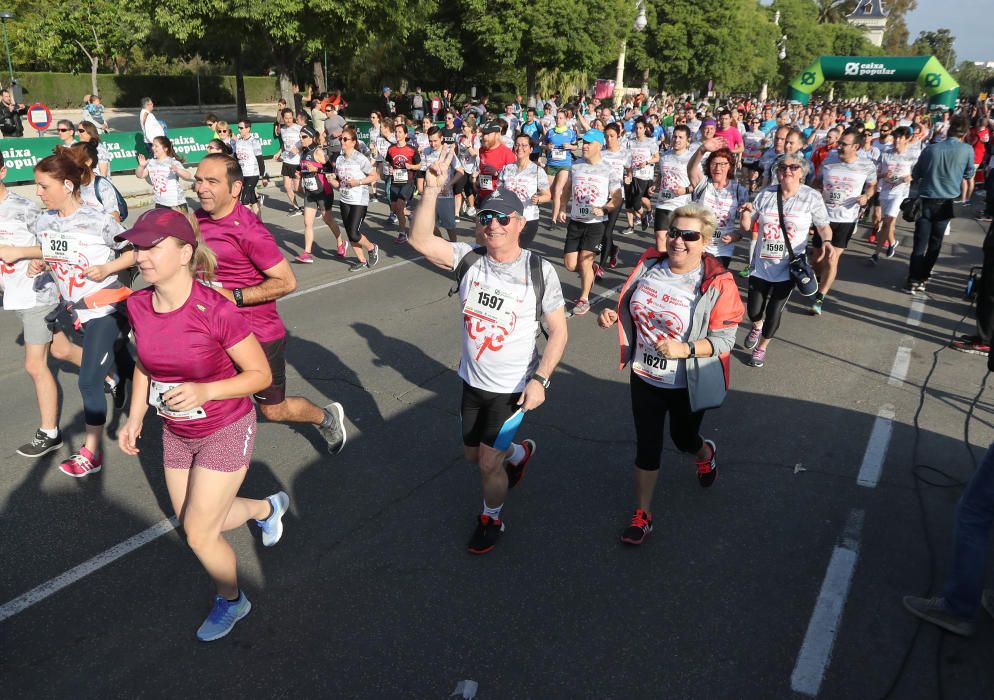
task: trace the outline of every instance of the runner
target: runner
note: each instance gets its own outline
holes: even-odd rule
[[[859,157],[860,139],[860,130],[851,128],[842,133],[839,142],[839,162],[825,162],[814,181],[814,186],[822,191],[828,213],[832,235],[832,256],[819,249],[821,240],[817,238],[813,241],[814,253],[812,262],[818,277],[820,289],[815,295],[810,311],[812,315],[821,315],[824,300],[836,279],[839,261],[856,229],[861,212],[867,205],[876,190],[877,166],[872,160]]]
[[[582,159],[573,164],[560,204],[558,224],[567,223],[566,239],[564,249],[564,266],[571,272],[577,272],[580,279],[580,294],[570,313],[576,316],[585,314],[590,310],[589,295],[594,282],[595,274],[593,269],[595,253],[600,252],[606,223],[611,213],[623,207],[622,182],[615,168],[601,158],[601,152],[606,143],[603,132],[591,129],[582,136]]]
[[[99,158],[96,146],[91,142],[78,142],[72,145],[72,149],[81,151],[87,155],[83,159],[84,171],[81,180],[81,197],[84,203],[88,205],[103,211],[120,223],[122,217],[118,200],[118,192],[109,179],[96,175]]]
[[[526,221],[519,238],[519,247],[530,249],[537,234],[540,213],[538,205],[550,201],[551,197],[550,183],[546,172],[530,159],[534,142],[524,128],[515,139],[514,151],[517,158],[516,162],[503,167],[498,176],[498,187],[511,191],[519,197],[523,206],[522,215]]]
[[[416,147],[407,143],[408,130],[402,120],[398,120],[394,126],[395,143],[387,149],[385,165],[390,168],[392,177],[389,195],[392,214],[396,219],[399,230],[396,243],[405,243],[408,238],[408,228],[405,211],[408,203],[413,197],[415,173],[420,169],[420,155]]]
[[[217,256],[217,291],[235,303],[264,350],[272,372],[272,385],[253,395],[262,413],[269,420],[274,422],[314,424],[326,440],[330,454],[339,454],[347,439],[342,405],[334,401],[321,409],[303,397],[286,396],[285,329],[276,308],[276,300],[294,291],[296,284],[294,273],[267,228],[238,200],[243,186],[241,172],[235,159],[228,156],[208,155],[199,163],[196,174],[196,190],[201,206],[196,215],[204,241]]]
[[[658,179],[655,186],[656,192],[654,219],[654,231],[657,236],[668,231],[672,211],[691,202],[692,187],[686,170],[693,152],[689,149],[691,133],[687,125],[678,125],[673,128],[672,148],[660,157]]]
[[[460,162],[465,174],[464,178],[453,185],[455,197],[455,209],[457,216],[461,216],[463,212],[463,202],[465,197],[466,208],[465,214],[470,217],[475,217],[476,189],[475,179],[479,164],[480,140],[479,136],[475,134],[473,125],[467,122],[462,125],[462,133],[457,140],[457,152],[456,157]],[[442,129],[443,143],[446,143],[445,139],[446,127]]]
[[[97,127],[92,122],[81,122],[77,127],[77,132],[80,142],[86,142],[93,143],[97,150],[97,166],[94,170],[100,175],[106,178],[110,178],[110,155],[106,146],[101,141]]]
[[[478,517],[467,549],[474,555],[492,551],[505,527],[501,514],[508,490],[520,482],[537,445],[530,438],[515,444],[501,429],[519,410],[527,413],[544,403],[552,374],[563,355],[568,338],[561,287],[553,266],[517,243],[524,225],[522,202],[516,194],[501,187],[481,205],[475,238],[484,242],[483,250],[464,243],[453,243],[432,235],[437,198],[454,154],[447,148],[442,158],[429,169],[424,196],[416,214],[410,244],[436,266],[457,272],[463,324],[462,355],[458,374],[463,380],[461,415],[465,459],[479,465],[484,496],[482,513]],[[543,320],[548,330],[548,342],[540,360],[535,340]]]
[[[660,162],[659,145],[650,133],[648,124],[644,119],[640,118],[635,121],[635,138],[629,142],[632,180],[625,190],[628,227],[628,231],[634,232],[634,220],[638,217],[643,232],[647,231],[649,224],[649,211],[651,204],[648,193],[655,179],[656,163]]]
[[[304,249],[294,258],[294,262],[311,265],[314,261],[311,251],[314,241],[314,222],[319,210],[322,219],[333,232],[340,255],[344,253],[344,242],[341,232],[333,216],[334,194],[325,169],[330,164],[325,150],[317,143],[318,133],[311,126],[305,126],[300,131],[301,150],[300,155],[300,181],[304,199]]]
[[[211,281],[215,265],[213,254],[199,239],[186,216],[169,210],[150,210],[137,219],[134,227],[116,238],[134,244],[144,279],[152,285],[130,296],[126,307],[133,324],[139,364],[134,373],[134,388],[128,420],[117,439],[123,453],[135,456],[147,408],[152,405],[162,418],[163,472],[172,505],[189,545],[214,582],[217,590],[210,613],[197,632],[197,639],[205,642],[223,638],[252,607],[238,586],[236,555],[222,533],[257,520],[265,547],[276,545],[283,533],[282,519],[290,500],[283,491],[262,500],[236,497],[247,472],[256,435],[256,416],[248,396],[264,389],[272,379],[263,349],[236,308],[214,290],[197,280]]]
[[[290,204],[289,216],[303,215],[303,208],[297,205],[296,194],[299,187],[301,141],[300,136],[301,127],[295,123],[292,109],[285,108],[281,113],[283,122],[280,128],[279,135],[281,146],[274,159],[282,163],[281,172],[283,180],[284,191]]]
[[[744,140],[737,126],[733,124],[731,112],[727,109],[721,109],[718,113],[718,127],[714,137],[724,142],[724,146],[730,150],[734,157],[732,165],[733,170],[730,174],[734,176],[734,170],[740,157],[744,151]]]
[[[800,152],[781,155],[774,165],[780,184],[767,187],[758,196],[753,204],[753,216],[758,225],[760,240],[752,252],[749,281],[747,310],[748,316],[753,325],[744,342],[745,349],[753,351],[749,366],[759,368],[764,366],[767,349],[779,327],[784,309],[794,287],[788,268],[788,251],[784,242],[783,227],[787,230],[791,246],[797,255],[806,249],[809,230],[813,225],[823,244],[822,249],[825,256],[837,256],[832,245],[832,231],[824,201],[818,192],[803,183],[811,165]],[[778,198],[781,193],[785,222],[781,227]]]
[[[239,164],[243,177],[244,185],[241,197],[241,203],[246,206],[262,220],[262,205],[257,190],[261,174],[265,173],[265,165],[262,155],[262,139],[251,131],[252,123],[248,118],[239,120],[237,137],[231,141],[233,152]],[[268,186],[268,176],[263,181],[263,186]]]
[[[541,122],[537,120],[535,107],[528,107],[526,110],[526,120],[521,126],[521,133],[528,135],[531,139],[533,146],[530,156],[531,161],[537,163],[542,151],[541,145],[544,139],[545,130]]]
[[[162,124],[153,113],[154,107],[154,101],[149,97],[145,97],[140,100],[141,110],[139,116],[140,128],[142,132],[147,152],[151,152],[153,142],[156,137],[165,136],[165,132]]]
[[[910,132],[907,127],[899,127],[893,131],[894,144],[882,154],[878,168],[879,194],[882,222],[881,232],[876,241],[876,248],[869,258],[872,263],[877,265],[881,251],[889,258],[893,258],[899,243],[895,236],[895,224],[900,211],[900,205],[910,192],[911,174],[918,157],[909,150]]]
[[[754,192],[760,182],[762,174],[761,160],[767,140],[767,136],[760,128],[760,120],[752,116],[748,121],[748,129],[743,136],[743,154],[742,161],[744,168],[744,174],[748,179],[743,182]]]
[[[0,290],[3,300],[3,309],[15,312],[21,321],[24,346],[24,368],[33,383],[40,417],[40,425],[31,441],[19,447],[16,452],[24,457],[38,458],[60,448],[64,442],[58,427],[59,411],[58,385],[48,365],[48,357],[52,341],[52,331],[44,319],[58,307],[58,292],[47,272],[43,278],[32,278],[29,274],[30,258],[40,247],[36,226],[41,210],[36,204],[8,189],[3,182],[8,171],[0,153]]]
[[[420,169],[415,173],[416,181],[415,181],[418,194],[423,191],[424,181],[424,174],[427,166],[425,160],[426,153],[430,146],[429,133],[430,129],[434,127],[430,116],[423,116],[418,124],[415,134],[415,141],[421,160]]]
[[[716,222],[711,239],[705,242],[705,252],[717,258],[725,268],[729,268],[736,242],[743,238],[743,231],[752,231],[752,206],[747,189],[731,177],[735,156],[724,144],[723,140],[715,138],[704,141],[688,163],[688,176],[693,190],[692,197],[694,201],[704,206],[715,216]],[[705,153],[711,154],[707,161],[708,176],[704,175],[700,165]]]
[[[601,158],[613,168],[616,176],[623,184],[623,193],[625,184],[630,184],[632,180],[631,151],[622,145],[621,134],[621,124],[614,122],[605,126],[604,135],[607,147],[601,150]],[[594,267],[595,276],[599,279],[604,276],[604,268],[615,269],[619,263],[619,248],[613,241],[614,229],[621,212],[620,208],[610,212],[606,223],[601,248],[599,264]],[[633,233],[633,228],[622,232],[623,236]]]
[[[361,232],[370,199],[369,185],[374,185],[378,178],[375,167],[368,158],[357,150],[358,139],[356,130],[350,126],[343,128],[340,138],[342,150],[335,163],[335,173],[330,179],[332,187],[340,190],[339,205],[343,224],[357,259],[349,268],[350,272],[364,271],[376,265],[379,258],[379,247],[372,244]],[[345,257],[347,245],[343,240],[338,247],[338,256]]]
[[[497,187],[497,176],[503,167],[516,161],[514,153],[502,141],[502,134],[507,128],[507,122],[497,120],[483,124],[480,130],[482,146],[479,152],[479,170],[477,180],[477,202],[483,204],[486,199]]]
[[[568,191],[567,184],[569,177],[569,172],[574,160],[574,152],[577,147],[577,133],[568,126],[566,110],[560,110],[555,113],[555,125],[551,128],[546,130],[544,145],[546,152],[546,171],[552,179],[552,222],[557,222],[560,218],[560,204]]]
[[[720,406],[728,389],[730,352],[734,346],[736,328],[744,312],[737,287],[730,273],[704,250],[706,242],[712,239],[716,228],[714,215],[702,206],[693,203],[676,208],[669,231],[656,233],[656,246],[645,252],[622,290],[616,310],[604,309],[597,320],[601,328],[609,328],[620,320],[618,334],[621,347],[621,369],[631,362],[630,389],[637,441],[635,462],[636,508],[629,526],[621,534],[622,543],[640,546],[652,530],[651,502],[659,471],[663,444],[664,422],[669,412],[670,435],[677,449],[695,456],[699,486],[709,488],[717,477],[716,444],[701,437],[700,429],[706,410]]]
[[[28,274],[33,277],[47,269],[52,269],[62,300],[59,309],[46,319],[54,325],[51,351],[54,358],[67,360],[80,367],[78,383],[84,406],[85,444],[59,466],[60,471],[70,477],[81,477],[101,471],[103,459],[101,443],[107,412],[104,381],[109,374],[115,380],[123,404],[124,382],[131,377],[134,363],[126,347],[129,326],[121,305],[131,291],[117,280],[117,273],[135,264],[134,251],[128,251],[115,259],[115,252],[126,246],[113,240],[121,226],[106,213],[83,203],[80,193],[84,174],[85,151],[57,147],[55,154],[42,159],[34,168],[38,194],[46,211],[38,218],[36,229],[40,247],[31,247],[26,258],[37,258],[29,265]]]
[[[181,188],[179,179],[193,181],[193,174],[185,168],[179,160],[170,140],[164,136],[158,136],[153,139],[151,147],[153,158],[149,161],[141,152],[137,156],[138,166],[134,175],[140,179],[146,179],[152,186],[155,208],[172,208],[183,213],[188,212],[185,194]]]

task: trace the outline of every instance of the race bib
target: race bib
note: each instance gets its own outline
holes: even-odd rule
[[[826,190],[826,203],[833,205],[838,205],[845,201],[847,193],[843,188],[835,188]]]
[[[678,364],[678,360],[667,360],[651,349],[643,345],[638,352],[638,357],[633,363],[633,370],[638,374],[645,376],[662,383],[671,385],[675,383]]]
[[[648,165],[638,168],[635,172],[635,176],[640,179],[645,180],[652,179],[654,174],[654,169],[652,165]]]
[[[516,303],[512,294],[486,285],[472,286],[464,304],[462,313],[506,329],[512,329],[514,321]]]
[[[176,411],[169,408],[164,400],[163,395],[172,389],[180,385],[179,383],[171,383],[159,382],[155,380],[150,380],[149,397],[149,404],[155,407],[158,415],[162,417],[170,420],[183,422],[205,418],[207,414],[202,407],[198,407],[185,411]]]
[[[774,239],[768,237],[764,237],[760,253],[760,258],[768,260],[779,260],[785,257],[786,247],[783,238]]]
[[[566,159],[566,155],[567,151],[564,149],[552,149],[552,160],[562,161]]]
[[[492,175],[483,175],[481,174],[479,178],[479,185],[481,190],[491,190],[495,189]]]
[[[50,263],[62,263],[74,266],[76,265],[79,257],[79,240],[54,233],[41,238],[43,258]]]
[[[593,208],[590,204],[586,204],[574,203],[573,208],[572,218],[577,219],[577,220],[591,218],[593,214],[592,212]]]
[[[675,194],[673,191],[666,189],[659,189],[659,196],[661,200],[669,200],[675,198]]]
[[[395,168],[392,174],[392,178],[394,183],[399,183],[403,184],[408,182],[408,170],[405,168]]]
[[[317,176],[311,173],[305,173],[302,178],[302,185],[304,190],[310,193],[318,192],[322,188]]]

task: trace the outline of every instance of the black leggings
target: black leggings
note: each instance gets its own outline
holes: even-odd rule
[[[83,325],[82,360],[79,373],[78,386],[83,399],[85,424],[92,426],[102,426],[106,423],[107,403],[104,388],[104,380],[115,364],[119,382],[132,377],[135,365],[126,345],[126,340],[129,329],[128,323],[123,313],[116,313],[90,320]]]
[[[358,244],[362,237],[360,229],[367,211],[367,206],[361,205],[349,204],[339,201],[340,211],[342,219],[349,241],[354,244]]]
[[[621,213],[620,207],[610,212],[607,219],[602,239],[602,243],[600,259],[600,266],[606,267],[615,247],[613,241],[613,233],[617,219]]]
[[[705,411],[693,412],[690,407],[689,394],[687,388],[673,389],[652,386],[631,372],[630,379],[631,401],[637,440],[635,467],[642,470],[655,471],[659,470],[663,445],[665,416],[670,413],[670,435],[676,447],[684,453],[697,453],[705,443],[699,433]]]
[[[769,282],[752,275],[749,280],[747,311],[750,320],[754,323],[763,320],[762,338],[767,339],[772,339],[779,327],[783,311],[794,287],[793,281]]]

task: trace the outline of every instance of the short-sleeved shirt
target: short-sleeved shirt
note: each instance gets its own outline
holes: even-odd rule
[[[555,126],[546,131],[545,140],[549,147],[547,166],[564,168],[572,165],[574,156],[570,150],[563,147],[568,144],[573,144],[577,142],[577,133],[569,127],[560,132]]]
[[[95,176],[93,180],[88,184],[81,185],[80,192],[81,197],[84,202],[95,208],[101,209],[107,213],[112,215],[116,212],[120,215],[116,192],[114,187],[108,179],[102,177],[98,178]]]
[[[759,237],[752,259],[753,275],[769,282],[783,282],[789,280],[788,257],[779,218],[777,199],[778,186],[773,185],[760,192],[753,204],[755,220],[758,224]],[[791,246],[795,253],[802,253],[806,247],[809,231],[812,225],[818,228],[828,225],[829,221],[827,209],[820,193],[809,186],[802,185],[796,194],[783,201],[785,221]]]
[[[283,151],[281,157],[282,162],[289,165],[299,165],[300,161],[301,142],[300,135],[301,127],[296,124],[289,126],[281,126],[280,132],[280,136],[283,146]],[[292,153],[290,149],[296,149],[296,153]]]
[[[491,149],[481,148],[479,152],[479,174],[477,182],[479,190],[480,199],[484,199],[492,193],[497,188],[497,177],[503,167],[516,161],[513,151],[503,144],[499,144]]]
[[[347,124],[346,120],[338,114],[328,116],[324,123],[324,129],[327,139],[326,143],[329,150],[333,152],[339,152],[341,149],[341,143],[339,139],[343,130]]]
[[[185,196],[180,186],[179,177],[173,170],[174,166],[183,166],[179,161],[170,157],[161,160],[153,158],[146,161],[146,177],[152,186],[154,201],[158,204],[171,207],[186,204]]]
[[[335,173],[339,181],[348,180],[358,181],[365,178],[372,172],[373,166],[367,157],[357,151],[353,151],[352,155],[347,157],[344,152],[335,159]],[[369,185],[358,185],[351,187],[341,187],[339,191],[339,200],[343,203],[352,205],[369,206]]]
[[[386,153],[386,162],[391,170],[393,183],[400,185],[414,180],[414,173],[407,168],[408,164],[420,164],[420,155],[417,149],[408,141],[404,146],[394,145],[390,146]]]
[[[747,132],[743,137],[744,150],[743,155],[743,162],[748,163],[755,163],[762,158],[766,142],[766,135],[761,131],[756,132]]]
[[[742,135],[738,128],[731,125],[728,130],[720,130],[716,131],[715,138],[723,141],[728,148],[734,152],[740,145],[744,145]]]
[[[601,159],[612,167],[615,175],[619,180],[623,180],[625,174],[625,170],[632,167],[631,152],[629,148],[623,147],[616,151],[612,151],[606,148],[602,148],[601,153]]]
[[[822,186],[822,192],[829,216],[831,222],[853,222],[858,219],[860,207],[858,200],[862,194],[865,186],[876,183],[876,166],[871,160],[858,158],[850,164],[840,161],[823,163],[819,176]]]
[[[260,174],[257,158],[262,155],[262,146],[260,137],[256,134],[252,134],[248,139],[237,138],[232,141],[232,145],[236,159],[237,158],[243,177],[258,177]]]
[[[479,151],[480,145],[479,137],[475,136],[466,137],[465,135],[460,135],[456,137],[457,156],[461,162],[464,172],[468,174],[473,174],[478,170],[479,155],[471,155],[469,151],[472,149]]]
[[[110,305],[100,306],[92,309],[78,303],[86,297],[117,282],[117,275],[113,274],[98,282],[86,278],[83,273],[89,267],[105,264],[114,260],[116,251],[125,247],[127,243],[114,241],[114,237],[122,231],[121,225],[103,210],[84,204],[68,217],[60,217],[55,210],[46,211],[39,217],[36,226],[37,235],[42,248],[43,257],[52,269],[62,298],[76,304],[76,312],[81,323],[111,314],[115,308]]]
[[[452,185],[457,173],[461,170],[461,166],[457,158],[452,158],[449,163],[449,168],[446,177],[446,185],[438,192],[438,199],[450,199],[454,197]],[[422,162],[423,168],[427,168],[438,162],[442,155],[442,151],[436,151],[429,146],[423,153]]]
[[[499,263],[484,255],[471,266],[459,285],[459,295],[463,310],[463,337],[459,376],[472,387],[486,391],[505,394],[521,392],[540,363],[536,343],[540,320],[535,318],[536,299],[529,268],[530,251],[522,249],[520,256],[513,262]],[[541,307],[544,316],[564,306],[562,289],[554,268],[548,261],[543,260],[542,269],[545,289]],[[453,268],[475,247],[464,243],[453,243]]]
[[[142,128],[144,139],[146,143],[151,143],[155,137],[164,136],[164,131],[161,124],[155,115],[151,112],[143,109],[140,113],[140,124]]]
[[[524,218],[528,221],[538,220],[540,216],[539,206],[531,203],[531,197],[538,193],[548,191],[550,187],[547,173],[535,163],[529,161],[525,167],[519,170],[517,163],[508,164],[501,169],[498,178],[499,184],[515,193],[524,205]]]
[[[910,175],[918,156],[907,147],[904,153],[898,153],[895,149],[887,150],[882,154],[878,169],[881,196],[892,199],[898,197],[903,198],[907,196],[910,190],[910,184],[904,180]]]
[[[735,231],[738,221],[738,214],[740,207],[750,201],[748,190],[742,185],[735,181],[729,181],[725,188],[718,189],[710,178],[704,178],[699,183],[692,196],[695,201],[708,208],[715,214],[717,225],[711,241],[706,242],[705,251],[716,256],[731,256],[734,251],[735,243],[724,243],[720,240],[723,235],[730,234]]]
[[[272,235],[262,222],[245,206],[236,202],[233,212],[217,220],[211,219],[207,213],[201,210],[195,213],[205,242],[217,256],[216,280],[225,289],[245,288],[260,285],[266,278],[262,271],[272,268],[283,261],[284,257]],[[263,343],[277,340],[285,336],[285,329],[277,310],[275,300],[261,304],[245,306],[238,309],[259,341]]]
[[[595,164],[580,160],[574,163],[570,170],[571,193],[569,218],[576,222],[587,223],[605,222],[608,218],[606,214],[598,216],[592,211],[596,208],[602,208],[607,205],[615,191],[622,188],[622,181],[618,176],[615,167],[602,159]]]
[[[128,315],[133,329],[138,357],[150,381],[171,387],[185,382],[206,383],[220,381],[236,376],[237,370],[226,351],[249,336],[251,332],[245,319],[239,314],[236,306],[214,290],[194,281],[190,295],[182,306],[172,311],[161,313],[153,309],[153,287],[134,292],[127,300]],[[246,397],[209,401],[201,407],[207,416],[190,420],[181,420],[163,416],[164,429],[182,438],[194,439],[203,438],[240,419],[253,410],[252,402]],[[152,395],[157,396],[163,387],[153,387]]]
[[[688,148],[680,153],[670,150],[665,152],[661,157],[659,162],[660,178],[658,190],[656,196],[655,209],[673,210],[691,202],[691,193],[675,194],[684,189],[689,189],[690,183],[687,167],[693,154],[692,150]]]
[[[655,176],[655,164],[650,162],[659,152],[659,147],[658,142],[651,138],[633,139],[630,143],[631,165],[633,172],[633,177],[642,180],[652,180]]]
[[[3,293],[3,309],[8,310],[24,310],[55,304],[59,298],[54,284],[50,281],[39,289],[35,289],[36,278],[29,277],[27,273],[31,260],[23,259],[10,264],[0,261],[0,289]],[[36,233],[36,225],[42,210],[30,200],[8,189],[6,196],[0,202],[0,246],[31,247],[40,245]]]

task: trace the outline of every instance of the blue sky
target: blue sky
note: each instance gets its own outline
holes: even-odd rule
[[[949,29],[955,38],[955,48],[957,60],[986,61],[994,60],[994,42],[991,29],[994,18],[994,2],[987,0],[918,0],[918,8],[907,15],[906,20],[911,41],[917,37],[920,31],[933,31],[943,27]]]

